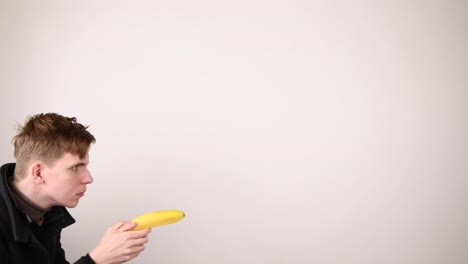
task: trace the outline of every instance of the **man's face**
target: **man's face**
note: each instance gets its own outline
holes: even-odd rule
[[[79,156],[66,153],[66,154],[49,166],[45,165],[42,171],[42,175],[44,182],[43,189],[49,203],[50,207],[58,205],[59,206],[64,206],[70,208],[76,207],[80,199],[85,193],[87,185],[93,182],[93,179],[87,167],[89,163],[89,158],[88,153],[82,160]]]

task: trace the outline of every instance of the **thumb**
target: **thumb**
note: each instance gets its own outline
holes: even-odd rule
[[[119,230],[122,231],[128,231],[132,229],[136,226],[136,223],[132,222],[125,222],[124,224],[120,226]]]

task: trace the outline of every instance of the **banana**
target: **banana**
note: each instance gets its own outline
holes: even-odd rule
[[[137,224],[132,230],[138,230],[152,228],[158,226],[176,223],[181,220],[185,217],[185,213],[179,210],[165,210],[159,211],[151,212],[141,215],[131,221]]]

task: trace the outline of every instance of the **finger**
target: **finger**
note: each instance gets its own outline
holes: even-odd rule
[[[150,234],[152,232],[152,228],[148,228],[148,229],[137,230],[139,231],[143,231],[141,233],[145,235],[146,236]]]
[[[132,222],[124,222],[119,228],[118,230],[121,231],[128,231],[132,229],[136,226],[136,223]]]
[[[132,251],[130,254],[132,255],[139,254],[143,251],[145,250],[145,249],[144,245],[138,245],[140,246],[135,246],[131,248],[131,252]]]
[[[146,237],[142,238],[134,239],[131,241],[131,247],[136,247],[141,246],[147,243],[150,240]]]
[[[139,252],[123,256],[123,263],[127,262],[131,260],[139,255],[141,251],[139,251]]]
[[[148,235],[151,231],[150,229],[144,229],[142,230],[132,231],[128,232],[128,238],[133,238],[131,239],[147,237]]]
[[[122,261],[125,262],[129,261],[139,255],[145,249],[144,246],[137,246],[129,248],[129,251],[124,255],[122,255]]]
[[[109,228],[116,230],[119,230],[125,223],[125,221],[119,221],[115,223]]]

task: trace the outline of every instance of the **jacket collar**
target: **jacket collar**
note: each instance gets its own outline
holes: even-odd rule
[[[10,195],[12,191],[9,182],[11,178],[14,175],[15,163],[9,163],[0,167],[0,194],[1,200],[3,200],[6,206],[10,220],[12,233],[14,240],[20,242],[28,242],[31,238],[32,234],[32,230],[29,226],[31,223],[27,216],[20,210]],[[45,229],[49,229],[52,231],[58,231],[76,222],[75,221],[66,208],[61,206],[55,206],[45,216],[43,227]]]

